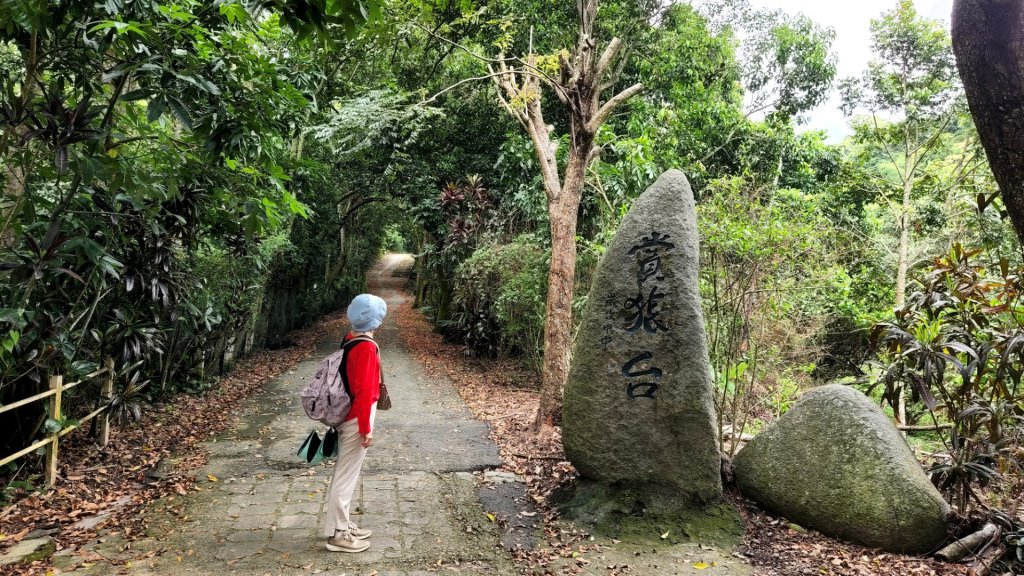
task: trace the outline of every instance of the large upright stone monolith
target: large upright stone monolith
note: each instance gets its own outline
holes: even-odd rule
[[[673,170],[666,172],[634,202],[598,267],[579,331],[564,400],[563,438],[566,455],[584,478],[613,490],[624,489],[646,496],[641,507],[671,514],[672,507],[718,502],[721,498],[720,453],[713,401],[712,378],[698,286],[698,243],[694,198],[684,173]]]

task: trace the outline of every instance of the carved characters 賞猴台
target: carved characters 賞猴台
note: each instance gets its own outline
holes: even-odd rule
[[[667,493],[698,502],[716,501],[721,495],[720,464],[716,419],[714,415],[711,372],[697,282],[698,242],[693,195],[683,173],[670,170],[636,200],[613,238],[597,270],[582,319],[565,394],[562,432],[566,453],[585,479],[609,485],[665,487]]]

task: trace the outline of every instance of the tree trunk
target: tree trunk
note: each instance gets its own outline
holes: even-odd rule
[[[910,250],[910,223],[911,203],[913,184],[913,156],[909,149],[910,136],[909,129],[905,129],[904,142],[907,147],[904,154],[903,181],[903,192],[899,223],[898,261],[895,291],[895,308],[902,308],[905,302]],[[899,423],[905,423],[901,418]]]
[[[908,432],[904,429],[908,423],[907,418],[906,387],[900,383],[895,389],[896,400],[895,415],[898,427],[904,437],[908,436]]]
[[[338,258],[334,265],[328,267],[325,277],[325,290],[329,290],[337,279],[344,271],[347,265],[348,259],[348,253],[346,249],[347,235],[347,221],[344,215],[348,213],[352,205],[352,200],[350,197],[345,204],[343,209],[339,205],[339,214],[343,214],[338,234]]]
[[[905,189],[899,222],[898,262],[895,289],[895,308],[901,308],[905,302],[910,250],[910,227],[909,223],[910,201],[910,197],[909,190]]]
[[[911,157],[909,153],[905,155],[903,193],[899,222],[899,232],[897,273],[895,289],[895,308],[901,308],[905,305],[907,281],[910,255],[910,227],[911,195],[913,184],[913,178],[911,172]],[[894,390],[895,400],[894,410],[897,422],[901,425],[907,424],[906,407],[906,391],[904,385],[897,385]]]
[[[545,339],[541,395],[539,411],[536,423],[540,426],[554,426],[560,418],[563,388],[568,376],[572,343],[572,309],[577,251],[575,237],[579,205],[584,184],[585,172],[593,139],[585,139],[584,150],[574,148],[571,152],[563,186],[559,195],[549,202],[549,219],[552,245],[546,304]]]
[[[20,142],[24,135],[24,127],[8,125],[0,138],[0,161],[4,166],[6,174],[4,176],[4,195],[0,200],[8,205],[0,214],[0,246],[10,249],[16,245],[17,239],[10,228],[13,223],[27,190],[27,177],[31,174],[32,162],[30,154],[27,164],[22,164],[15,153],[11,153],[11,148],[17,149],[25,146]],[[38,59],[38,34],[32,33],[28,46],[23,52],[24,79],[20,88],[20,108],[27,109],[35,94]]]
[[[15,248],[18,239],[10,228],[18,212],[27,187],[25,183],[25,172],[13,161],[5,164],[6,173],[5,180],[5,189],[2,201],[7,205],[0,216],[0,246],[9,249]]]
[[[581,0],[576,4],[580,17],[580,33],[578,45],[573,56],[559,56],[560,79],[544,79],[569,112],[571,145],[564,180],[558,176],[557,141],[550,138],[548,125],[544,120],[540,97],[541,78],[536,73],[536,54],[532,54],[532,40],[524,72],[508,66],[502,53],[497,60],[498,73],[491,64],[487,64],[498,90],[498,100],[529,134],[538,160],[547,196],[552,246],[546,307],[544,356],[540,405],[535,426],[538,430],[556,424],[561,414],[563,388],[568,376],[572,339],[572,310],[576,257],[575,234],[586,169],[591,160],[596,133],[615,108],[644,89],[640,83],[632,85],[601,104],[601,92],[614,86],[622,67],[614,68],[613,64],[622,46],[619,38],[613,38],[605,48],[599,59],[595,59],[594,21],[597,13],[597,0]],[[525,106],[513,103],[525,101]]]
[[[1024,244],[1024,4],[1018,0],[955,0],[952,15],[952,41],[958,67],[964,86],[970,110],[1009,216],[1020,241]]]

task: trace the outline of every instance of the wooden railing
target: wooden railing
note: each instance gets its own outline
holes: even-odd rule
[[[103,377],[101,388],[101,396],[109,399],[113,392],[114,363],[112,358],[106,358],[104,367],[85,376],[80,380],[65,384],[62,374],[49,377],[49,390],[0,407],[1,414],[40,400],[49,399],[47,414],[50,419],[62,421],[62,397],[65,392],[83,383]],[[93,419],[102,414],[100,425],[100,444],[106,446],[109,440],[109,413],[105,413],[109,405],[105,404],[78,420],[77,424],[63,428],[50,434],[45,438],[1,459],[0,466],[5,465],[37,450],[46,447],[46,462],[45,481],[47,486],[53,486],[57,478],[57,466],[60,438]]]

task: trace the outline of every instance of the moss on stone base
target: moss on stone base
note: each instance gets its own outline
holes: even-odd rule
[[[689,498],[680,496],[663,487],[653,486],[612,486],[584,481],[579,481],[554,496],[555,502],[565,516],[592,526],[594,533],[631,543],[657,543],[674,544],[682,542],[699,542],[723,548],[735,547],[741,542],[743,534],[742,522],[735,508],[723,499],[713,502],[698,503]]]

